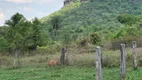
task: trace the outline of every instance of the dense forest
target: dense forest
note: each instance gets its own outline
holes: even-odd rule
[[[142,1],[140,0],[89,0],[81,2],[78,0],[74,0],[68,4],[63,7],[59,10],[48,16],[40,19],[35,18],[31,21],[26,20],[26,19],[22,14],[18,13],[14,14],[11,18],[10,20],[6,20],[4,26],[0,27],[0,51],[12,52],[19,51],[25,52],[26,51],[32,51],[37,49],[37,47],[45,46],[49,46],[54,44],[63,45],[74,45],[83,44],[87,42],[90,42],[97,45],[105,46],[109,42],[115,44],[116,44],[123,41],[124,42],[128,43],[132,41],[133,40],[142,40],[141,34],[142,34],[142,4],[141,6]],[[142,44],[139,44],[140,47]]]
[[[70,43],[74,42],[78,42],[78,40],[83,40],[89,37],[90,37],[90,35],[94,33],[94,32],[100,36],[102,43],[106,43],[109,41],[113,41],[118,40],[115,42],[121,42],[121,41],[125,42],[129,42],[133,40],[138,40],[138,38],[141,34],[141,29],[142,9],[141,0],[91,0],[89,1],[79,2],[79,0],[74,0],[67,5],[66,5],[60,10],[48,16],[41,19],[43,26],[43,27],[47,28],[44,30],[48,31],[50,38],[53,38],[54,30],[52,24],[53,20],[57,19],[57,22],[60,26],[57,30],[59,34],[58,37],[58,41],[63,41],[66,39]],[[67,36],[69,37],[64,37]],[[125,37],[125,41],[124,39]]]

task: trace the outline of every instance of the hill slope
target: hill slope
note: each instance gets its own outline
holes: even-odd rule
[[[83,3],[77,2],[73,2],[67,5],[66,5],[60,10],[48,16],[41,19],[42,22],[46,29],[44,29],[44,30],[48,29],[52,27],[50,24],[50,20],[51,20],[53,16],[60,15],[61,17],[61,28],[59,32],[60,33],[60,37],[63,35],[68,33],[75,34],[79,35],[80,34],[84,36],[89,34],[92,32],[98,32],[102,35],[108,35],[106,34],[112,32],[116,32],[115,30],[119,29],[122,24],[119,23],[116,18],[121,14],[130,14],[137,15],[137,16],[142,14],[142,4],[141,6],[142,1],[140,0],[91,0],[88,2],[81,2]]]

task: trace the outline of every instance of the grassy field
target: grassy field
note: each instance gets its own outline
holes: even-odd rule
[[[86,67],[68,66],[62,67],[57,66],[55,67],[45,67],[47,68],[43,67],[31,68],[28,67],[16,69],[0,69],[0,80],[95,80],[96,76],[95,78],[96,71],[95,73],[95,68],[93,67]],[[108,69],[110,68],[104,68],[103,71],[103,80],[120,80],[119,75],[119,68],[114,68]],[[127,72],[125,73],[127,73],[126,80],[142,80],[142,68],[137,69],[139,70],[134,70],[130,68],[127,68]]]
[[[1,56],[0,59],[0,80],[94,80],[96,79],[95,74],[96,74],[94,64],[95,66],[95,52],[91,53],[79,53],[78,50],[72,49],[74,50],[70,50],[67,54],[68,54],[68,60],[69,65],[67,66],[60,66],[58,65],[54,67],[51,67],[47,66],[47,62],[52,59],[59,60],[60,56],[60,52],[53,54],[38,54],[31,56],[20,57],[19,60],[18,58],[20,64],[19,65],[20,68],[16,69],[12,69],[13,61],[14,58],[10,56]],[[120,80],[120,70],[119,68],[120,64],[120,51],[118,50],[114,51],[110,50],[104,50],[102,51],[103,55],[102,63],[103,67],[103,80]],[[141,51],[142,53],[142,48],[138,48],[137,50],[138,54],[138,65],[141,66],[138,70],[133,70],[132,67],[132,51],[129,47],[125,50],[127,51],[126,62],[127,69],[126,76],[126,80],[142,80],[142,56]]]

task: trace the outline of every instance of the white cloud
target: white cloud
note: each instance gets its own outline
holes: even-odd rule
[[[56,1],[57,0],[40,0],[41,3],[52,3]]]
[[[63,0],[7,0],[5,1],[16,3],[30,3],[34,2],[43,3],[41,4],[46,3],[52,3],[61,1],[65,1]]]
[[[32,0],[7,0],[5,1],[16,3],[32,3],[34,1]]]
[[[20,6],[16,7],[18,10],[26,12],[29,12],[33,11],[33,8],[28,6],[22,7],[18,7]]]
[[[29,12],[33,10],[31,7],[24,7],[24,11]]]
[[[39,0],[39,1],[41,4],[50,3],[63,2],[65,0]]]
[[[0,25],[3,25],[5,20],[5,17],[3,13],[1,11],[0,14]]]

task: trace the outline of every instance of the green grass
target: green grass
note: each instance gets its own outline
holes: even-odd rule
[[[26,67],[28,68],[11,69],[0,69],[0,80],[94,80],[96,79],[95,74],[96,74],[95,69],[94,67],[84,67],[70,66],[67,66],[63,67],[49,67],[45,68],[45,67],[32,68]],[[120,71],[119,73],[119,68],[113,68],[107,69],[109,68],[104,68],[103,71],[103,80],[120,80],[119,75]],[[127,68],[127,73],[126,80],[142,80],[142,68],[138,68],[140,69],[134,71],[133,69],[129,68]]]

